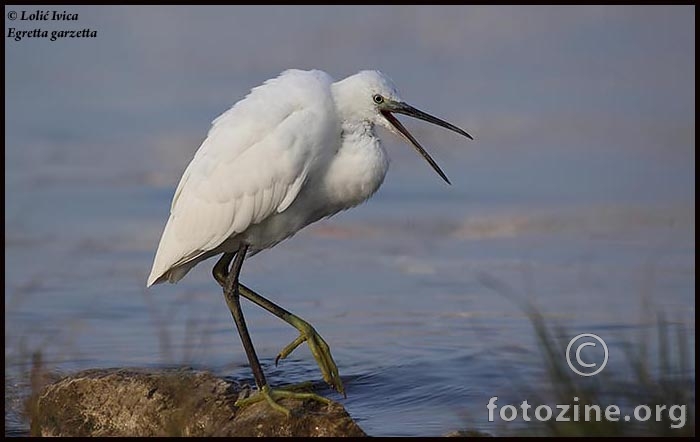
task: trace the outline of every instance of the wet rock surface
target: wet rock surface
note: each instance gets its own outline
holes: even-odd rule
[[[264,401],[240,408],[233,405],[244,388],[236,383],[217,377],[207,372],[184,369],[157,370],[120,368],[88,370],[66,377],[41,389],[32,407],[31,434],[45,436],[350,436],[366,436],[340,404],[334,402],[328,405],[312,400],[282,399],[279,403],[291,410],[290,418],[274,410]]]

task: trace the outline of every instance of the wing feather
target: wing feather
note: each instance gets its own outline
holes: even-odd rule
[[[319,165],[325,153],[331,147],[338,128],[330,88],[333,79],[321,71],[301,71],[291,70],[253,89],[249,95],[219,117],[215,119],[207,137],[184,172],[173,197],[170,215],[162,236],[147,285],[166,280],[178,280],[186,271],[168,276],[170,270],[190,262],[216,248],[229,238],[264,220],[271,215],[285,211],[295,201],[313,169]]]

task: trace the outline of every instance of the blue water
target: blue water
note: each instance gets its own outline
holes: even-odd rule
[[[247,261],[242,276],[246,284],[312,323],[330,345],[348,391],[347,399],[322,391],[342,403],[369,435],[441,435],[464,427],[499,432],[487,419],[486,404],[492,395],[517,399],[518,388],[546,382],[533,329],[520,304],[524,299],[537,305],[546,319],[575,333],[598,333],[612,344],[610,366],[623,367],[620,345],[634,341],[641,330],[656,332],[648,311],[663,312],[695,334],[695,202],[694,21],[686,8],[422,8],[159,8],[78,8],[81,24],[99,29],[98,39],[77,41],[6,41],[5,302],[6,433],[23,434],[29,426],[20,413],[32,353],[40,350],[46,367],[61,374],[92,367],[188,365],[247,380],[251,377],[233,322],[210,272],[213,261],[198,266],[178,285],[144,286],[176,183],[213,118],[259,82],[290,66],[323,68],[339,78],[365,67],[378,67],[394,78],[407,101],[474,132],[475,143],[417,121],[404,121],[440,163],[454,185],[447,187],[409,147],[384,134],[393,165],[379,193],[364,205],[309,227],[293,238]],[[274,384],[321,379],[314,360],[304,346],[275,368],[273,356],[297,334],[285,324],[252,305],[243,304],[251,333],[267,374]]]

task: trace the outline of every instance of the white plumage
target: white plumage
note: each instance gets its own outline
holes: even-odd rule
[[[248,256],[273,246],[313,222],[359,204],[371,196],[382,183],[388,167],[388,159],[374,129],[376,123],[408,139],[443,177],[436,165],[388,111],[404,113],[431,121],[429,117],[454,130],[462,131],[402,103],[392,82],[378,71],[364,71],[338,82],[322,71],[288,70],[252,90],[249,95],[213,121],[210,131],[183,174],[172,201],[170,214],[157,250],[147,286],[166,281],[176,282],[198,263],[220,253],[237,251],[242,240],[250,246]]]

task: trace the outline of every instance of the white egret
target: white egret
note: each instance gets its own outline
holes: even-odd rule
[[[407,140],[445,181],[450,182],[437,164],[392,113],[404,114],[442,126],[472,139],[468,133],[444,121],[418,110],[404,102],[390,79],[378,71],[363,71],[337,82],[323,71],[288,70],[252,90],[249,95],[213,121],[210,131],[185,171],[174,194],[169,217],[157,250],[147,286],[167,281],[176,282],[197,264],[213,256],[222,255],[213,270],[214,277],[223,288],[224,296],[236,324],[259,390],[249,401],[264,398],[277,410],[288,412],[274,400],[287,396],[312,397],[325,401],[320,396],[269,389],[249,335],[240,306],[240,295],[277,316],[297,329],[301,334],[277,355],[276,364],[304,342],[308,344],[326,382],[344,395],[344,388],[328,346],[321,336],[305,321],[254,292],[238,281],[243,259],[277,244],[311,223],[362,203],[374,194],[383,181],[388,168],[388,157],[374,129],[379,125]]]

